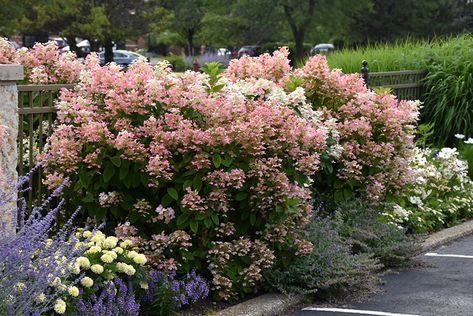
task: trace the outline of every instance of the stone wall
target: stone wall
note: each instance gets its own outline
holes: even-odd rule
[[[12,190],[13,183],[16,183],[18,177],[17,170],[17,158],[18,114],[18,94],[16,81],[23,79],[23,67],[19,65],[4,65],[0,64],[0,125],[6,126],[6,133],[2,148],[0,148],[0,194],[6,196],[9,201],[8,203],[0,204],[0,230],[5,230],[8,232],[13,232],[16,225],[17,216],[16,211],[16,192]]]

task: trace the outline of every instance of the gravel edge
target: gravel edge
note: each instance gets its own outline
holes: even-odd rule
[[[221,316],[276,316],[281,315],[286,311],[301,303],[305,300],[305,295],[297,295],[287,296],[283,294],[265,294],[222,310],[214,315]],[[420,252],[425,252],[432,249],[468,235],[473,234],[473,220],[471,220],[453,227],[447,228],[429,235],[425,241],[422,244]]]

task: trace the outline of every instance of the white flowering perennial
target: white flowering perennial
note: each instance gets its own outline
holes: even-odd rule
[[[404,189],[397,204],[393,204],[384,214],[387,220],[397,225],[404,226],[415,232],[426,232],[441,228],[450,222],[459,220],[473,214],[473,183],[468,174],[468,163],[460,159],[459,154],[456,148],[442,148],[439,152],[417,149],[415,156],[411,160],[412,173],[416,180],[413,185]]]
[[[68,304],[72,308],[75,300],[85,293],[90,292],[90,289],[96,286],[103,288],[112,280],[116,278],[136,278],[136,275],[145,275],[144,265],[148,262],[146,256],[132,249],[133,242],[127,239],[120,240],[114,236],[106,236],[103,232],[99,231],[78,230],[75,236],[80,242],[85,247],[81,256],[69,263],[67,268],[72,274],[73,280],[63,279],[51,276],[49,282],[51,287],[55,288],[58,295],[53,307],[56,314],[63,314],[67,313]],[[136,285],[146,289],[147,283],[139,277],[136,281]],[[35,299],[40,303],[46,299],[46,295],[42,294]],[[23,285],[19,282],[16,287],[18,291],[23,290]],[[67,260],[67,258],[58,258],[58,260]]]

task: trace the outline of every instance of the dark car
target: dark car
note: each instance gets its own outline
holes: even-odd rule
[[[114,62],[119,65],[127,67],[133,63],[136,59],[143,58],[147,59],[147,58],[137,53],[131,51],[123,50],[114,50],[113,53],[114,58]],[[105,64],[105,52],[101,51],[98,55],[100,60],[100,64],[103,65]]]
[[[310,50],[310,54],[312,55],[321,54],[327,54],[333,51],[334,51],[335,48],[333,44],[317,44]]]
[[[257,57],[258,56],[261,54],[261,47],[256,45],[253,45],[249,46],[244,46],[239,49],[237,57],[239,58],[243,56]]]

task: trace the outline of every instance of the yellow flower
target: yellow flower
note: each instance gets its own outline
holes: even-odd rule
[[[92,233],[89,231],[87,230],[83,232],[83,237],[85,238],[89,238],[90,237]]]
[[[119,261],[116,265],[117,271],[120,272],[124,272],[125,268],[127,265],[127,264],[120,262]]]
[[[90,277],[85,277],[81,279],[80,283],[85,287],[89,287],[93,286],[94,282],[93,281]]]
[[[120,245],[121,248],[127,248],[128,246],[132,246],[133,244],[134,243],[130,240],[126,240],[120,243]]]
[[[145,290],[146,290],[150,287],[149,286],[147,282],[141,282],[140,285],[141,288]]]
[[[21,282],[17,282],[14,287],[16,291],[16,292],[20,293],[26,288],[25,284]]]
[[[64,314],[66,310],[66,303],[61,299],[57,299],[55,303],[54,308],[55,312],[59,314]]]
[[[102,244],[104,248],[111,249],[117,246],[118,240],[116,237],[110,236],[105,239]]]
[[[92,241],[90,242],[95,242],[97,245],[100,244],[105,240],[105,236],[101,231],[97,231],[94,235],[90,240]]]
[[[61,279],[59,277],[56,277],[51,281],[50,285],[52,286],[59,287],[62,283],[61,284]]]
[[[83,243],[81,242],[77,242],[74,247],[73,250],[77,250],[81,248],[83,245]]]
[[[52,239],[47,239],[46,242],[46,247],[49,247],[51,245],[52,241]]]
[[[71,286],[70,288],[69,286],[68,292],[71,296],[76,297],[79,295],[79,289],[75,286]]]
[[[73,264],[69,264],[69,265],[68,269],[70,273],[75,274],[79,274],[80,272],[80,267],[78,263],[77,262]]]
[[[130,251],[127,256],[127,257],[132,259],[138,255],[139,254],[135,251]]]
[[[125,273],[130,276],[134,275],[136,271],[134,267],[130,265],[127,265],[124,270]]]
[[[93,272],[97,274],[101,274],[104,270],[103,266],[98,264],[95,264],[91,266],[92,273]]]
[[[117,253],[113,252],[115,251],[103,250],[103,253],[106,254],[110,255],[114,260],[117,259]]]
[[[86,270],[90,268],[90,262],[88,258],[84,257],[79,257],[76,259],[76,263],[80,266],[79,267],[84,269]]]
[[[39,303],[43,303],[45,301],[46,297],[44,293],[39,294],[36,298],[36,301]]]
[[[108,263],[114,262],[112,261],[114,260],[113,257],[109,254],[105,254],[100,257],[100,258],[103,262]]]
[[[93,254],[101,251],[102,250],[101,247],[97,246],[93,245],[95,246],[90,247],[89,250],[86,251],[86,253],[88,253]]]
[[[123,248],[119,247],[117,247],[113,249],[114,252],[118,254],[122,254],[124,252]]]
[[[133,259],[134,262],[138,264],[143,265],[147,262],[147,260],[145,256],[146,255],[141,254],[137,254]]]

